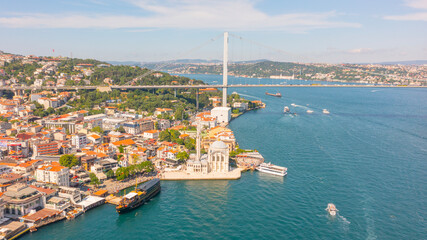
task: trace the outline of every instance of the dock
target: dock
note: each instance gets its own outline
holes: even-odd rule
[[[124,198],[123,197],[112,195],[110,195],[106,197],[106,202],[113,205],[119,205],[120,201]]]
[[[163,180],[235,180],[240,179],[241,175],[241,169],[237,168],[234,169],[228,172],[211,172],[206,174],[200,173],[195,174],[195,173],[190,174],[184,171],[180,171],[166,172],[162,173],[160,179]]]

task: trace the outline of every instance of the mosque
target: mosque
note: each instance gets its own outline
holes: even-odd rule
[[[241,173],[240,169],[230,167],[229,162],[229,147],[222,141],[214,141],[209,147],[207,154],[201,155],[201,129],[199,125],[197,126],[196,149],[197,153],[190,158],[185,165],[182,170],[168,172],[164,172],[161,178],[165,180],[180,180],[225,179],[238,179],[241,177]]]
[[[199,159],[193,160],[188,160],[186,166],[186,170],[188,174],[194,173],[198,173],[207,174],[211,172],[216,172],[225,173],[230,171],[229,162],[229,151],[228,147],[224,142],[220,141],[214,141],[209,148],[207,156],[205,155]]]

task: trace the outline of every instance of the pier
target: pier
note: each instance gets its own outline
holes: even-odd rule
[[[241,175],[241,169],[237,168],[236,168],[232,170],[231,171],[222,173],[223,172],[212,172],[205,174],[199,173],[201,174],[192,173],[190,174],[184,171],[176,171],[166,172],[162,173],[160,179],[163,180],[233,180],[240,179]]]

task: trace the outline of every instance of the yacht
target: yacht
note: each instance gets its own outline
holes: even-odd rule
[[[280,176],[286,176],[287,174],[287,168],[271,164],[272,163],[261,163],[256,169],[261,172],[267,173]]]
[[[307,113],[311,114],[312,112],[313,114],[313,110],[307,110]]]
[[[284,113],[290,113],[290,110],[288,106],[285,106],[284,109]]]
[[[338,210],[337,208],[336,210],[336,207],[333,203],[329,203],[326,209],[324,210],[327,210],[331,216],[335,216]]]
[[[329,114],[330,113],[327,109],[323,109],[322,113],[323,111],[323,114]]]

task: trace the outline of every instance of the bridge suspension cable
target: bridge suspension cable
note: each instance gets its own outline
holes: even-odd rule
[[[220,37],[221,39],[223,35],[222,33],[212,38],[193,48],[179,55],[177,58],[178,59],[184,58],[184,57],[189,55],[189,54],[194,52],[215,41],[219,39]],[[139,80],[143,78],[156,71],[159,71],[166,67],[171,65],[175,63],[172,61],[168,61],[163,64],[150,70],[142,75],[137,77],[138,81]]]

